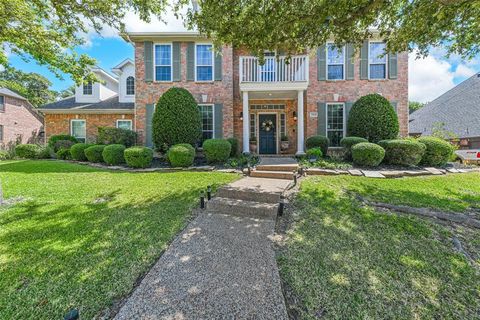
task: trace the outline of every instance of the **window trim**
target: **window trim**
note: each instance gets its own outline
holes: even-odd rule
[[[326,102],[325,105],[326,110],[325,111],[325,123],[326,135],[328,139],[328,130],[329,132],[328,125],[328,106],[331,105],[342,105],[343,107],[343,137],[346,137],[346,111],[346,107],[345,102]],[[336,148],[338,149],[343,147],[339,146],[329,146],[329,150],[331,148],[335,149]],[[338,130],[329,130],[332,131],[340,131]]]
[[[196,105],[200,106],[198,107],[203,106],[211,106],[212,108],[212,139],[215,139],[215,104],[209,103],[201,103]],[[201,129],[202,135],[202,140],[203,138],[203,131],[204,133],[203,126],[203,118],[201,118],[202,122],[202,131]]]
[[[118,123],[121,121],[126,122],[130,122],[130,129],[128,130],[133,130],[133,121],[130,119],[117,119],[116,122],[116,128],[119,128]]]
[[[87,84],[83,83],[82,90],[82,94],[85,96],[92,96],[93,94],[93,84],[94,83],[90,82],[85,83]],[[86,86],[90,85],[91,87],[91,92],[89,93],[85,93],[85,86],[88,85]]]
[[[209,42],[196,42],[194,46],[194,64],[195,82],[204,83],[211,83],[215,81],[215,55],[213,43]],[[212,59],[212,66],[211,64],[212,70],[212,79],[210,80],[198,80],[197,77],[197,67],[200,66],[209,66],[207,65],[197,65],[197,46],[199,46],[200,45],[210,45],[212,49],[211,51]]]
[[[381,43],[385,44],[385,42],[384,41],[376,40],[369,40],[368,43],[367,66],[368,64],[368,80],[376,81],[380,81],[387,80],[388,78],[388,62],[389,56],[387,52],[385,55],[385,76],[384,78],[372,79],[370,75],[370,64],[371,66],[370,59],[370,44],[373,43]],[[380,65],[378,64],[372,64],[375,65]]]
[[[85,143],[86,142],[87,130],[87,123],[86,119],[71,119],[70,122],[70,135],[73,136],[78,139],[85,139]],[[84,122],[85,124],[85,137],[78,137],[74,136],[73,131],[73,123],[75,122]]]
[[[155,42],[157,43],[153,43],[153,74],[154,82],[168,83],[173,82],[173,43],[171,42]],[[156,50],[155,50],[157,45],[169,45],[170,47],[170,66],[169,64],[170,70],[170,80],[157,80],[156,77]],[[164,67],[169,65],[157,65],[159,66],[163,66]]]
[[[3,102],[1,103],[0,104],[0,113],[4,113],[6,108],[5,109],[6,105],[6,96],[2,95],[0,95],[0,99],[1,97]]]
[[[125,81],[125,86],[126,84],[125,91],[125,95],[128,96],[134,96],[135,94],[135,77],[130,75],[130,76],[127,77]],[[128,89],[128,81],[131,77],[133,80],[133,93],[127,93],[129,92]]]
[[[339,64],[329,64],[328,61],[328,48],[330,44],[334,44],[334,42],[332,41],[330,41],[326,43],[326,49],[325,47],[326,53],[325,61],[326,65],[326,80],[329,81],[342,81],[346,80],[346,47],[344,44],[342,47],[343,60],[342,65],[343,69],[342,67],[343,74],[342,72],[342,79],[329,79],[328,74],[328,69],[329,65],[341,65]]]

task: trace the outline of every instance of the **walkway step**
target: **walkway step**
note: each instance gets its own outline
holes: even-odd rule
[[[281,193],[264,192],[254,189],[255,188],[249,189],[244,189],[234,188],[228,186],[220,188],[215,195],[217,197],[234,199],[250,201],[269,203],[279,203],[280,199]]]
[[[292,172],[298,170],[299,166],[298,164],[286,164],[272,165],[274,164],[268,165],[261,165],[261,164],[256,166],[256,169],[260,171],[279,171]]]
[[[225,198],[221,197],[215,197],[207,202],[207,208],[210,212],[240,216],[251,217],[266,218],[271,219],[275,219],[278,212],[279,204],[266,203],[236,199]]]
[[[256,170],[252,170],[250,174],[251,177],[269,178],[278,179],[282,179],[293,180],[294,178],[294,173],[292,172],[278,171],[268,171]]]

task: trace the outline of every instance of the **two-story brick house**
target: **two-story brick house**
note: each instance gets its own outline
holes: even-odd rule
[[[214,52],[212,43],[195,32],[149,32],[145,33],[129,33],[128,38],[135,46],[135,127],[142,143],[151,146],[151,121],[156,103],[163,92],[172,87],[183,87],[189,90],[198,102],[202,114],[203,138],[237,137],[241,142],[243,152],[250,152],[250,140],[256,141],[258,154],[280,154],[281,138],[288,137],[289,147],[284,153],[304,153],[304,142],[307,137],[318,134],[328,136],[333,147],[338,146],[341,138],[346,135],[346,123],[351,106],[361,96],[372,93],[379,93],[391,102],[399,117],[401,136],[408,136],[408,53],[403,53],[383,55],[385,46],[380,39],[373,38],[365,43],[357,54],[350,44],[338,49],[331,42],[306,53],[288,57],[272,52],[265,52],[265,62],[262,66],[257,59],[244,50],[225,45],[219,52]]]

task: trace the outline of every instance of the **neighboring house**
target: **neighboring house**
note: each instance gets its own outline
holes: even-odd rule
[[[6,88],[0,88],[0,149],[8,146],[6,145],[17,143],[38,143],[43,142],[43,116],[29,103],[27,99],[12,91]]]
[[[432,132],[439,129],[445,132],[452,133],[460,139],[460,147],[464,149],[480,149],[480,73],[478,73],[464,81],[415,112],[410,115],[410,135],[417,136],[425,136],[432,135]]]
[[[47,140],[51,135],[64,134],[71,134],[81,141],[95,142],[99,127],[117,127],[135,130],[134,121],[135,79],[134,63],[131,59],[126,59],[112,69],[114,76],[99,68],[92,70],[101,81],[97,83],[85,83],[76,87],[74,96],[70,97],[43,106],[39,109],[45,116],[45,130]]]

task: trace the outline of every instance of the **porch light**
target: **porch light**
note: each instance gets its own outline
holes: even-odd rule
[[[243,120],[243,112],[240,112],[240,120]]]
[[[296,122],[297,120],[297,115],[295,111],[293,111],[293,118]]]

